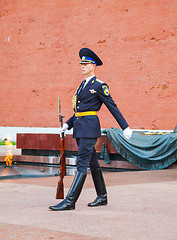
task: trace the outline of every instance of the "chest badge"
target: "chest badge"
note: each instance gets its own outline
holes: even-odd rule
[[[89,89],[90,93],[94,94],[95,93],[97,92],[93,89]]]

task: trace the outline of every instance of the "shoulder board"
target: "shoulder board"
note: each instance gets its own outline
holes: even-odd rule
[[[104,83],[104,82],[98,79],[95,80],[102,84]]]

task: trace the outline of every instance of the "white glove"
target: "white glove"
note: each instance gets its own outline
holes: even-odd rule
[[[59,133],[60,135],[64,132],[69,128],[69,125],[66,123],[64,123],[63,127],[60,127],[59,129]]]
[[[126,139],[129,139],[132,135],[132,131],[128,126],[127,128],[123,130],[123,134]]]

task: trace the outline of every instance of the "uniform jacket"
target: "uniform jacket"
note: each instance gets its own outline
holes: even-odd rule
[[[120,126],[123,130],[128,127],[128,125],[126,121],[117,107],[109,93],[109,88],[107,84],[99,80],[94,76],[87,84],[83,90],[79,92],[79,87],[76,92],[77,98],[76,104],[76,108],[77,112],[95,111],[99,111],[103,103],[105,104],[108,109],[114,117]],[[85,116],[79,117],[75,117],[75,113],[66,123],[69,125],[69,129],[73,128],[73,138],[97,138],[101,137],[101,131],[99,119],[97,115]]]

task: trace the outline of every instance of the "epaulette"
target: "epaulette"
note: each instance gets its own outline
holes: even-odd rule
[[[104,83],[104,82],[98,79],[95,80],[102,84]]]

